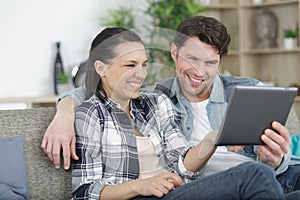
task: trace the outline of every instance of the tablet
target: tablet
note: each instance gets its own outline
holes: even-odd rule
[[[273,121],[277,121],[284,125],[286,121],[295,97],[297,93],[297,88],[287,87],[278,87],[256,86],[234,86],[231,98],[230,98],[226,112],[216,140],[216,146],[229,145],[259,145],[263,143],[260,137],[263,132],[266,128],[271,128],[271,124]]]

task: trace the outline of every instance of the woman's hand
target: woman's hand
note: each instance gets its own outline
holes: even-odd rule
[[[137,196],[155,196],[159,198],[167,194],[172,190],[182,185],[183,181],[179,176],[174,173],[166,172],[167,173],[162,173],[153,177],[145,179],[139,179],[120,184],[114,185],[109,185],[105,186],[100,194],[100,199],[109,199],[114,200],[112,199],[120,200],[131,199]]]
[[[226,149],[230,152],[238,152],[244,149],[244,146],[231,146]]]
[[[140,179],[141,184],[138,184],[139,189],[139,194],[142,196],[155,196],[159,198],[165,195],[175,188],[180,186],[183,182],[181,178],[177,175],[174,173],[163,173],[154,177],[146,179]]]

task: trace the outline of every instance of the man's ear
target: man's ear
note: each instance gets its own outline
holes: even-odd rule
[[[102,62],[98,60],[97,59],[94,63],[94,67],[96,72],[102,77],[106,76],[105,75],[105,71],[104,67],[105,69],[105,64]]]
[[[177,47],[173,42],[171,45],[171,56],[174,62],[176,61],[177,55]]]

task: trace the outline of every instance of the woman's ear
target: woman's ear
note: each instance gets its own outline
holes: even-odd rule
[[[98,60],[97,59],[94,63],[94,67],[96,72],[102,77],[105,77],[105,72],[104,67],[105,69],[105,64],[102,62]]]

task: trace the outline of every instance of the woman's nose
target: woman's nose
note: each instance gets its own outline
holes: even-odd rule
[[[147,74],[147,69],[146,68],[141,66],[142,67],[139,67],[135,70],[134,75],[137,77],[141,78],[145,78]]]

